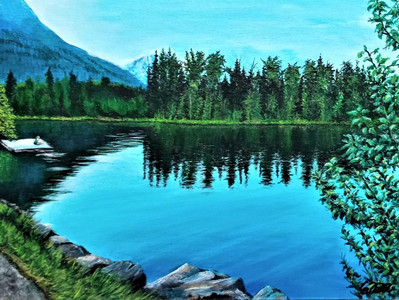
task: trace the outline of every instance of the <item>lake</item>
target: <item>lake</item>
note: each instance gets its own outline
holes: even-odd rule
[[[83,245],[92,253],[116,260],[131,260],[141,264],[150,282],[168,273],[185,262],[207,269],[215,269],[232,276],[242,277],[249,292],[253,294],[266,285],[271,285],[283,290],[290,298],[352,298],[340,262],[343,256],[352,259],[341,237],[341,222],[332,219],[329,211],[321,203],[311,178],[313,171],[338,153],[343,135],[349,131],[349,127],[329,126],[190,126],[165,124],[149,125],[125,125],[115,123],[20,121],[17,125],[20,138],[41,136],[55,148],[56,154],[36,156],[31,154],[14,155],[0,150],[0,196],[34,212],[34,217],[44,223],[50,223],[55,231],[76,243]]]

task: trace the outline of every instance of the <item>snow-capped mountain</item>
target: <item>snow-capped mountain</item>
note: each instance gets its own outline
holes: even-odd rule
[[[72,72],[76,74],[79,80],[86,80],[90,78],[94,80],[99,80],[104,76],[109,77],[113,82],[117,82],[133,86],[137,86],[141,85],[140,81],[135,78],[132,74],[111,63],[96,57],[91,56],[85,51],[67,43],[42,23],[30,7],[26,4],[24,0],[0,0],[0,81],[4,81],[11,69],[18,81],[24,81],[28,75],[32,78],[39,78],[43,79],[46,71],[50,67],[55,77],[60,79]]]
[[[155,57],[154,55],[149,55],[151,56],[144,56],[140,58],[125,66],[124,69],[128,70],[128,71],[136,77],[141,82],[143,86],[147,86],[147,75],[148,67],[151,66],[154,61]]]

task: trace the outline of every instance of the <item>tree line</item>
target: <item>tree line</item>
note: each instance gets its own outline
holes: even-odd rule
[[[150,114],[156,116],[169,119],[220,120],[248,121],[255,120],[284,120],[299,119],[329,121],[343,121],[348,120],[347,112],[355,108],[360,104],[369,107],[370,95],[366,78],[366,71],[357,64],[353,65],[349,62],[343,62],[341,69],[336,69],[329,63],[325,63],[321,57],[317,60],[307,60],[303,66],[296,64],[289,64],[286,68],[282,68],[282,61],[277,57],[269,57],[263,61],[260,70],[256,70],[254,65],[247,71],[237,59],[233,67],[227,67],[225,57],[218,52],[206,56],[204,52],[191,50],[187,52],[184,60],[179,60],[176,54],[171,51],[162,50],[159,54],[155,51],[155,59],[148,71],[148,84],[146,96]]]
[[[18,84],[11,70],[6,81],[6,94],[15,113],[19,115],[76,116],[88,116],[95,117],[102,116],[119,118],[123,117],[138,118],[144,117],[170,119],[247,121],[266,120],[291,120],[296,119],[330,121],[348,121],[346,112],[355,109],[359,104],[365,107],[369,106],[370,94],[367,83],[365,70],[358,65],[354,65],[345,61],[340,69],[335,69],[330,63],[325,63],[321,57],[317,60],[307,60],[304,65],[290,64],[284,69],[279,57],[269,57],[263,61],[260,69],[256,70],[254,66],[247,71],[237,59],[233,67],[227,67],[225,57],[218,52],[206,56],[204,52],[191,50],[186,53],[185,59],[179,60],[176,54],[171,51],[162,50],[159,54],[155,51],[155,58],[148,70],[148,82],[147,89],[135,88],[113,83],[104,76],[100,82],[89,80],[85,82],[78,81],[77,76],[71,73],[61,80],[54,78],[50,66],[45,75],[45,82],[29,78]]]
[[[94,82],[92,79],[85,82],[78,81],[77,76],[72,72],[62,80],[54,79],[50,66],[45,75],[45,83],[38,80],[32,80],[29,76],[22,84],[17,82],[11,70],[7,77],[5,89],[10,104],[16,114],[30,116],[40,115],[53,116],[88,116],[95,117],[102,116],[119,118],[120,117],[128,117],[135,118],[144,116],[147,112],[147,107],[142,88],[135,88],[111,82],[109,78],[105,77],[99,82]]]

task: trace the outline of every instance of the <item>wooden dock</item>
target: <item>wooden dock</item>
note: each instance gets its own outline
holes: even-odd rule
[[[52,152],[54,148],[50,146],[47,142],[43,141],[43,144],[37,145],[33,144],[35,139],[19,139],[21,140],[16,140],[12,141],[8,140],[0,140],[0,145],[7,150],[14,153],[22,153],[24,152],[31,153]]]

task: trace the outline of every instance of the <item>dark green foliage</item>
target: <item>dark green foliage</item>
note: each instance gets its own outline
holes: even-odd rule
[[[76,75],[71,72],[69,78],[69,96],[71,107],[70,109],[71,115],[75,116],[80,115],[83,111],[83,103],[81,102],[80,93],[81,95],[80,88],[80,84],[77,80],[77,79]]]
[[[263,61],[263,66],[259,84],[262,104],[262,112],[266,119],[279,119],[282,114],[284,107],[284,93],[283,72],[281,66],[281,61],[276,57],[269,57],[267,61]]]
[[[284,73],[285,84],[284,87],[285,104],[283,114],[285,119],[291,119],[301,115],[301,110],[296,111],[296,107],[301,98],[300,91],[301,78],[300,71],[300,67],[295,64],[291,65],[289,64]]]
[[[54,86],[54,77],[51,71],[51,67],[49,67],[48,70],[45,75],[46,83],[46,89],[44,97],[45,97],[45,100],[44,100],[46,107],[47,114],[52,115],[57,115],[58,109],[59,108],[56,101]]]
[[[9,104],[12,106],[10,107],[14,107],[15,91],[17,85],[17,81],[12,72],[13,71],[10,71],[7,77],[5,89],[7,98],[8,98]]]
[[[336,70],[329,64],[324,63],[321,57],[316,61],[308,60],[303,68],[295,64],[283,69],[282,64],[278,57],[269,57],[263,64],[260,72],[256,72],[253,67],[247,72],[242,66],[239,60],[235,61],[233,68],[226,67],[224,56],[217,52],[207,56],[202,52],[188,51],[183,61],[178,60],[176,55],[169,48],[168,52],[155,53],[155,59],[148,71],[148,85],[145,97],[150,111],[149,117],[172,119],[241,121],[250,120],[288,120],[297,119],[331,121],[344,121],[349,120],[345,109],[353,109],[357,103],[365,103],[368,96],[364,70],[358,67],[354,68],[349,62],[345,62],[342,70]]]
[[[399,89],[398,60],[391,61],[387,58],[383,58],[378,49],[370,52],[366,47],[360,55],[368,65],[366,79],[370,86],[371,103],[364,102],[355,110],[351,112],[353,132],[347,136],[344,145],[346,152],[340,159],[334,158],[327,164],[323,170],[315,174],[317,185],[322,194],[322,200],[332,212],[334,218],[340,218],[345,222],[342,229],[343,238],[357,257],[363,272],[357,271],[347,261],[343,261],[344,270],[354,294],[360,298],[399,298],[399,180],[398,176],[399,160]],[[385,2],[376,0],[369,0],[369,9],[373,16],[371,20],[376,24],[376,30],[380,38],[385,37],[387,48],[394,51],[399,49],[398,36],[398,7],[396,1]],[[355,105],[358,101],[355,97],[361,98],[366,91],[361,89],[343,89],[341,99],[345,101],[346,92],[355,100],[348,102],[343,101],[342,105]],[[342,81],[352,86],[356,84],[355,70],[344,64]]]
[[[77,76],[73,73],[61,80],[55,80],[50,68],[49,67],[45,75],[46,79],[44,83],[39,81],[34,82],[28,77],[25,82],[16,85],[13,93],[14,101],[14,109],[17,115],[34,116],[34,115],[43,116],[84,116],[97,117],[104,116],[117,118],[124,117],[138,118],[146,116],[147,112],[147,104],[143,99],[143,92],[141,88],[135,88],[111,83],[109,78],[103,77],[101,82],[94,82],[90,80],[83,82],[78,81]]]
[[[321,57],[316,61],[308,60],[304,66],[289,65],[284,69],[279,57],[270,57],[264,61],[260,71],[255,70],[255,64],[248,72],[237,59],[233,68],[226,67],[224,56],[217,52],[206,56],[204,52],[187,51],[184,61],[179,59],[170,49],[156,52],[153,63],[148,70],[148,83],[147,90],[112,83],[109,78],[103,77],[100,82],[95,82],[90,79],[86,82],[79,81],[77,76],[71,72],[67,78],[55,79],[50,68],[45,73],[45,82],[33,81],[29,78],[24,82],[16,85],[11,72],[8,76],[8,90],[12,98],[12,106],[17,115],[35,116],[82,116],[99,117],[103,116],[117,118],[123,117],[140,118],[146,117],[173,120],[224,120],[237,122],[244,121],[298,120],[325,121],[334,121],[343,122],[348,120],[347,111],[355,108],[357,104],[370,105],[365,70],[358,66],[354,67],[348,62],[344,62],[341,70],[336,70],[329,64],[324,63]]]

